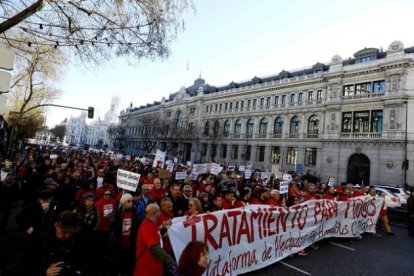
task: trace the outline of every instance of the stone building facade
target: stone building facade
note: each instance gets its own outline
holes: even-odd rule
[[[152,133],[153,148],[167,150],[168,155],[177,155],[181,161],[204,162],[213,160],[235,166],[249,164],[264,170],[296,171],[300,174],[308,172],[320,176],[323,181],[332,175],[339,181],[347,181],[360,184],[381,184],[402,185],[413,180],[414,173],[408,162],[414,151],[414,120],[407,120],[414,117],[414,47],[405,48],[401,42],[395,41],[384,51],[374,48],[365,48],[355,53],[353,58],[343,59],[339,56],[334,56],[329,64],[317,63],[309,68],[293,72],[283,71],[276,75],[261,78],[256,76],[249,81],[230,83],[226,86],[218,87],[209,85],[201,78],[197,79],[192,86],[184,88],[159,102],[135,108],[131,107],[120,113],[120,124],[125,130],[123,138],[126,153],[144,155],[149,147],[143,147],[143,140],[148,140],[148,133]],[[147,118],[158,118],[155,122]]]

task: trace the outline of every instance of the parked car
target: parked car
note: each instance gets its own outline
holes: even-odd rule
[[[409,193],[403,188],[399,187],[388,186],[382,185],[375,185],[375,187],[381,188],[385,189],[389,191],[398,197],[399,197],[401,204],[407,204],[407,198],[409,197]]]
[[[381,194],[385,194],[385,203],[387,207],[392,208],[396,208],[401,207],[401,203],[399,197],[386,189],[381,187],[375,186],[376,192],[376,193],[379,197]]]

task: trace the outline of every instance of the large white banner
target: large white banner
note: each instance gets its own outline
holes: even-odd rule
[[[120,169],[118,169],[117,174],[117,186],[123,189],[135,192],[138,186],[139,181],[140,177],[140,174]]]
[[[235,275],[256,270],[272,264],[309,246],[319,240],[330,237],[355,237],[365,232],[375,232],[375,227],[383,202],[382,198],[373,200],[368,197],[358,197],[346,202],[339,202],[331,200],[312,200],[288,208],[257,205],[251,205],[243,209],[231,209],[201,215],[195,218],[188,219],[184,217],[175,218],[168,232],[176,258],[180,258],[183,248],[192,240],[198,240],[206,242],[209,248],[209,262],[205,275]]]

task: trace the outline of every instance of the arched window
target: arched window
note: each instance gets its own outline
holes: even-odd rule
[[[235,122],[234,129],[234,136],[239,136],[241,133],[241,122],[242,121],[238,120]]]
[[[289,131],[290,136],[294,137],[298,137],[299,133],[299,127],[300,121],[298,117],[297,116],[293,116],[290,122],[290,133]]]
[[[226,120],[224,123],[223,132],[223,134],[225,137],[229,137],[228,136],[230,132],[230,124],[229,120]]]
[[[279,117],[275,119],[274,124],[274,128],[273,133],[274,137],[280,137],[282,136],[283,128],[283,121],[281,117]]]
[[[252,137],[253,135],[254,123],[253,119],[250,119],[247,121],[246,134],[248,137]]]
[[[204,135],[209,135],[210,129],[210,124],[208,120],[205,124],[204,133]]]
[[[182,112],[180,111],[178,111],[176,117],[176,126],[177,128],[181,128],[183,125],[183,119]]]
[[[308,137],[312,138],[317,138],[318,136],[319,119],[318,118],[316,115],[311,115],[308,121]]]
[[[219,135],[220,124],[218,120],[216,121],[215,121],[213,130],[213,134],[217,135],[218,133]]]
[[[267,125],[268,123],[266,118],[264,118],[260,120],[259,129],[259,137],[266,137],[267,131]]]

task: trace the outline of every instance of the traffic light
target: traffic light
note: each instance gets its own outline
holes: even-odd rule
[[[88,118],[93,119],[94,115],[94,107],[88,107]]]

